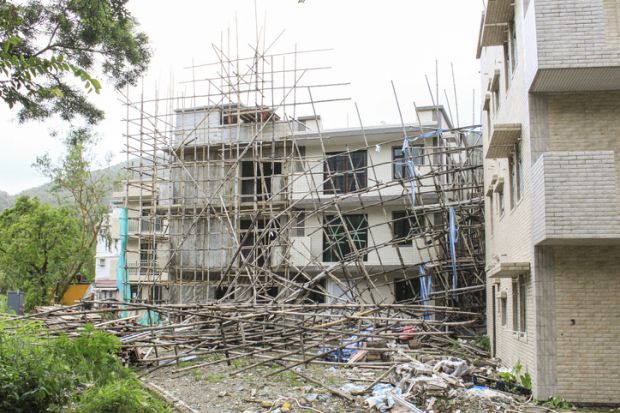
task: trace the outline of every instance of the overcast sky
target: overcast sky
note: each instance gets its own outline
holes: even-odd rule
[[[172,1],[130,0],[128,6],[150,38],[154,55],[150,69],[144,80],[145,95],[152,94],[154,90],[168,90],[171,77],[176,82],[187,79],[191,76],[184,68],[192,64],[207,63],[217,61],[211,46],[230,32],[234,35],[237,26],[243,56],[243,45],[256,43],[256,19],[260,27],[265,26],[267,45],[283,32],[277,43],[277,51],[320,49],[328,48],[334,50],[316,57],[318,66],[327,63],[332,67],[324,76],[335,82],[351,82],[350,86],[338,91],[342,97],[350,97],[352,101],[320,111],[326,128],[357,126],[358,122],[353,102],[357,103],[365,126],[400,122],[390,82],[394,81],[406,121],[414,121],[413,102],[419,106],[432,104],[424,75],[427,75],[435,91],[435,61],[439,64],[440,103],[446,105],[443,90],[447,89],[453,113],[455,112],[450,64],[454,64],[461,126],[473,122],[472,97],[475,89],[477,107],[479,103],[479,70],[475,55],[482,5],[480,0],[309,0],[300,4],[295,0],[180,0]],[[17,124],[16,114],[0,102],[0,189],[12,194],[46,182],[31,166],[37,156],[47,152],[56,158],[61,152],[60,139],[49,136],[52,131],[65,132],[69,126],[57,120]],[[123,106],[115,92],[104,82],[104,90],[93,98],[106,112],[106,119],[94,128],[101,139],[97,151],[103,163],[104,154],[111,153],[114,164],[123,160]]]

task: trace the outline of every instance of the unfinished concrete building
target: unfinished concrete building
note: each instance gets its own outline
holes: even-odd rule
[[[617,193],[620,175],[620,5],[616,0],[489,0],[482,21],[478,54],[481,61],[482,88],[486,93],[483,104],[486,204],[487,320],[493,351],[509,367],[521,362],[533,376],[534,396],[542,400],[555,395],[581,403],[620,403],[620,384],[618,346],[620,339],[620,286],[618,200]]]
[[[324,131],[319,113],[329,114],[329,103],[347,100],[334,93],[347,84],[312,83],[307,74],[320,68],[300,67],[300,52],[229,59],[217,48],[221,61],[215,65],[193,66],[190,96],[127,100],[127,145],[129,178],[125,188],[125,220],[140,222],[136,232],[128,231],[126,247],[119,252],[126,257],[123,296],[152,302],[203,303],[219,301],[305,303],[394,303],[456,304],[480,312],[484,306],[482,151],[478,127],[455,127],[443,106],[416,107],[413,111],[415,122],[365,128],[360,117],[358,127]],[[215,74],[198,74],[199,70],[215,68]]]

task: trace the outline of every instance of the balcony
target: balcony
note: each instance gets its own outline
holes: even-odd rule
[[[491,266],[487,270],[487,276],[490,278],[511,278],[520,274],[527,273],[531,270],[529,262],[499,262]]]
[[[149,235],[164,236],[166,232],[165,224],[164,219],[160,217],[154,218],[144,217],[139,218],[128,218],[128,232],[130,236],[136,236],[140,235],[144,236]]]
[[[618,214],[617,177],[613,151],[589,151],[585,152],[544,152],[532,167],[533,242],[537,245],[558,245],[571,244],[575,245],[615,243],[620,241],[620,226]]]
[[[173,144],[175,147],[188,146],[188,147],[199,146],[244,143],[248,143],[255,140],[260,141],[270,141],[273,139],[284,139],[294,132],[298,131],[303,127],[298,124],[291,122],[270,122],[265,124],[259,123],[232,124],[228,125],[210,124],[202,122],[198,119],[195,124],[187,123],[180,125],[175,132],[174,137]]]
[[[483,47],[502,45],[506,39],[506,32],[508,25],[512,18],[514,13],[514,0],[488,0],[488,5],[482,17],[477,56],[479,58]]]
[[[536,48],[530,48],[532,54],[528,60],[534,63],[535,70],[530,77],[530,92],[557,92],[615,90],[620,89],[620,25],[617,20],[618,10],[617,2],[599,0],[560,2],[556,0],[537,0],[535,6]]]
[[[495,124],[492,129],[488,147],[486,153],[485,159],[491,159],[508,158],[514,150],[514,146],[521,137],[521,124]]]

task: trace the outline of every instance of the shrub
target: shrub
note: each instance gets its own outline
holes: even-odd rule
[[[491,348],[490,339],[487,335],[476,336],[475,341],[476,345],[482,349],[488,352],[490,352]]]
[[[111,382],[103,386],[91,388],[84,392],[77,405],[75,405],[71,411],[73,413],[165,413],[172,412],[164,403],[150,395],[142,389],[135,378]]]
[[[157,413],[166,411],[163,404],[154,399],[140,387],[138,380],[130,370],[123,367],[117,356],[120,349],[120,343],[118,339],[89,325],[75,339],[65,336],[49,337],[45,328],[38,323],[0,321],[0,412],[6,413],[47,412],[53,413],[67,411],[66,406],[70,404],[79,412],[130,412]],[[105,402],[114,406],[124,403],[130,406],[129,410],[104,410]]]

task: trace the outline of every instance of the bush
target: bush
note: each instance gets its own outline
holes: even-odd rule
[[[137,379],[130,370],[123,367],[117,356],[120,349],[120,342],[116,337],[88,326],[76,339],[65,336],[49,337],[44,327],[37,323],[0,321],[0,413],[65,412],[68,404],[89,410],[76,410],[82,412],[99,412],[116,411],[120,412],[125,410],[93,410],[99,400],[109,400],[114,395],[113,388],[118,394],[119,400],[134,399],[143,409],[126,410],[135,412],[156,413],[164,411],[140,386]]]
[[[162,413],[171,411],[164,403],[150,395],[142,389],[135,378],[112,382],[102,387],[94,387],[87,390],[81,397],[78,404],[70,411],[73,413]]]
[[[491,348],[490,338],[488,336],[482,335],[483,336],[478,336],[475,338],[475,342],[478,347],[488,352],[490,352]]]

